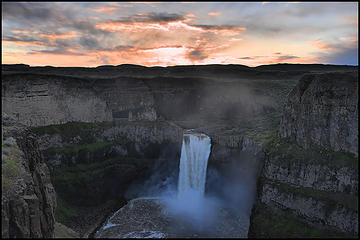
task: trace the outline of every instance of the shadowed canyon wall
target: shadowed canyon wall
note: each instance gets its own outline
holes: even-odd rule
[[[56,198],[55,191],[50,180],[50,173],[41,153],[35,136],[27,129],[22,125],[17,123],[7,115],[3,114],[2,118],[3,124],[2,163],[2,238],[49,238],[54,237]]]
[[[281,121],[278,136],[274,135],[272,140],[265,147],[266,157],[261,176],[258,181],[258,197],[252,212],[249,237],[279,237],[283,236],[296,237],[354,237],[358,235],[358,124],[358,112],[357,108],[358,90],[358,84],[357,73],[328,73],[324,74],[305,75],[289,94]]]
[[[202,66],[190,67],[148,68],[136,66],[104,66],[96,68],[68,68],[3,66],[2,97],[3,113],[12,114],[19,122],[32,127],[45,160],[51,172],[51,180],[58,195],[57,220],[85,235],[93,230],[93,226],[80,225],[89,222],[98,223],[104,216],[120,206],[110,202],[112,210],[100,208],[93,210],[98,205],[116,199],[124,204],[129,187],[152,184],[163,186],[169,176],[176,180],[183,129],[193,128],[210,136],[212,140],[212,148],[209,160],[206,192],[220,194],[231,203],[235,211],[244,208],[251,217],[249,236],[319,236],[355,236],[357,227],[358,162],[357,155],[357,73],[344,73],[340,71],[355,71],[354,67],[308,65],[302,66],[285,65],[250,68],[243,66]],[[81,217],[80,206],[85,206],[81,211],[98,215],[96,221]],[[335,73],[302,75],[311,72],[339,71]],[[246,198],[246,204],[237,204]],[[250,212],[254,199],[256,204]]]

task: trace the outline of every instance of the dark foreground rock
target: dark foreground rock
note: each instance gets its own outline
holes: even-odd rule
[[[49,171],[44,161],[36,140],[35,136],[24,127],[18,124],[9,116],[3,113],[3,120],[2,167],[2,238],[38,238],[42,237],[46,238],[50,238],[54,236],[56,198],[55,191],[51,183]]]

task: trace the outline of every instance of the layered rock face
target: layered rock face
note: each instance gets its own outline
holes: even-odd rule
[[[51,172],[51,178],[56,190],[60,205],[57,211],[57,221],[74,229],[82,235],[91,233],[94,229],[94,223],[101,221],[106,215],[115,210],[127,201],[125,195],[132,183],[138,182],[142,183],[154,173],[154,166],[161,164],[169,165],[176,170],[180,153],[183,129],[175,125],[171,125],[165,121],[135,121],[119,120],[114,122],[88,123],[77,122],[41,127],[32,129],[37,135],[40,146]],[[74,214],[68,214],[71,210]]]
[[[145,120],[154,121],[158,119],[175,120],[204,120],[228,118],[241,118],[259,113],[271,111],[276,107],[270,96],[264,91],[257,87],[252,86],[248,79],[230,79],[218,80],[195,77],[124,77],[113,77],[107,74],[104,78],[96,77],[73,77],[66,75],[54,75],[33,73],[31,71],[24,73],[3,74],[2,93],[3,109],[16,116],[18,120],[28,126],[43,126],[53,124],[60,124],[73,121],[90,122],[99,122],[126,119],[130,121],[138,121]],[[240,71],[241,76],[247,72]]]
[[[266,157],[258,183],[258,198],[252,210],[249,237],[353,237],[358,235],[358,150],[357,143],[358,139],[357,110],[357,73],[328,73],[321,74],[305,75],[289,95],[284,110],[280,125],[280,132],[265,146]]]
[[[284,110],[280,125],[279,137],[284,138],[288,138],[297,142],[298,144],[306,149],[313,147],[322,147],[336,151],[350,152],[358,155],[358,76],[356,71],[352,73],[328,73],[312,75],[305,75],[289,95]]]
[[[142,81],[123,79],[116,81],[117,79],[96,81],[62,76],[27,74],[12,74],[3,76],[2,87],[2,102],[3,110],[16,116],[18,121],[28,126],[41,126],[53,124],[59,124],[73,121],[92,122],[110,121],[118,119],[141,120],[155,120],[157,117],[153,105],[154,101],[149,91]]]
[[[49,171],[44,161],[35,136],[23,127],[16,124],[14,120],[4,114],[3,119],[3,135],[2,156],[2,238],[50,238],[54,236],[56,197],[54,189],[50,180],[50,176]]]
[[[161,146],[165,148],[168,145],[173,145],[180,150],[183,129],[179,127],[173,126],[164,121],[145,121],[139,122],[117,121],[115,122],[91,123],[70,123],[62,125],[33,129],[33,131],[38,133],[40,148],[44,153],[46,161],[51,169],[58,167],[70,166],[76,164],[87,164],[104,161],[109,158],[122,156],[124,157],[145,158],[149,159],[156,158],[161,150]]]

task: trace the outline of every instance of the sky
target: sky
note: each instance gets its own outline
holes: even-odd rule
[[[205,64],[240,64],[251,66],[280,63],[312,63],[358,65],[358,2],[353,2],[2,2],[2,64],[28,64],[32,66],[75,66],[92,67],[103,65],[135,64],[149,66],[194,65]]]

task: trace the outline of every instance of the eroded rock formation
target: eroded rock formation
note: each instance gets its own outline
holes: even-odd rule
[[[353,237],[358,235],[358,112],[357,108],[358,90],[357,73],[332,73],[305,75],[289,95],[285,105],[278,135],[273,137],[265,147],[266,156],[261,176],[258,180],[258,198],[252,210],[249,237]]]
[[[14,119],[3,113],[3,129],[2,160],[2,238],[49,238],[54,237],[56,198],[55,191],[50,180],[50,176],[48,168],[44,161],[43,157],[35,137],[31,132],[22,126],[16,123]]]
[[[336,151],[350,152],[358,155],[358,77],[357,72],[351,72],[349,73],[330,73],[306,75],[302,78],[294,89],[290,93],[284,109],[283,116],[281,120],[279,135],[282,138],[289,138],[306,149],[313,147],[322,147]]]

